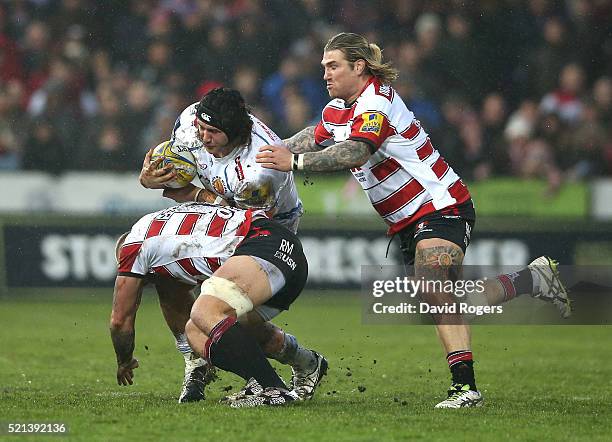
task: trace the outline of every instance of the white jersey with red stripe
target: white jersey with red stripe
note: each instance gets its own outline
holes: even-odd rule
[[[426,214],[465,202],[470,199],[469,191],[458,176],[433,146],[426,132],[392,87],[382,84],[373,76],[356,101],[350,105],[339,99],[334,99],[323,109],[322,118],[315,130],[315,142],[323,147],[349,139],[363,141],[370,145],[373,153],[367,162],[360,168],[352,169],[352,173],[361,185],[375,209],[389,225],[389,234],[395,233]]]
[[[255,159],[260,147],[272,144],[282,144],[282,140],[277,135],[255,116],[250,115],[253,125],[250,144],[238,147],[226,157],[218,158],[208,153],[199,139],[195,124],[196,102],[184,109],[176,122],[170,139],[189,147],[196,160],[199,179],[205,188],[229,201],[234,201],[242,207],[249,207],[267,210],[274,209],[274,219],[294,232],[297,227],[297,221],[303,211],[292,173],[263,168]]]
[[[253,217],[265,216],[264,211],[245,210],[202,203],[186,203],[146,215],[133,226],[120,251],[119,275],[143,275],[154,274],[172,277],[184,283],[195,285],[208,277],[229,258],[248,233]]]

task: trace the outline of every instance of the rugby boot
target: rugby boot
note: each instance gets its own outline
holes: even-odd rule
[[[434,406],[437,408],[458,408],[479,407],[483,405],[483,398],[480,392],[470,389],[469,384],[452,384],[448,391],[448,397],[443,401]]]
[[[186,361],[184,379],[180,395],[178,401],[180,403],[197,402],[205,399],[205,394],[204,390],[206,385],[216,380],[216,373],[214,368],[207,363],[203,359],[195,357],[195,354],[194,357]]]
[[[313,370],[303,371],[292,368],[292,373],[291,384],[294,392],[298,394],[299,400],[308,400],[312,398],[318,385],[326,374],[328,369],[328,363],[325,357],[313,351],[316,361],[316,365]]]
[[[283,388],[275,387],[268,387],[258,394],[245,397],[229,403],[230,407],[235,408],[250,408],[262,406],[282,406],[290,404],[300,400],[297,393]]]
[[[248,397],[255,396],[263,392],[264,390],[262,386],[252,377],[245,385],[242,389],[232,394],[226,396],[221,399],[219,403],[232,403],[238,400],[244,399]]]
[[[567,318],[571,316],[571,301],[568,295],[568,292],[561,281],[558,269],[558,263],[549,257],[541,256],[532,261],[527,267],[538,275],[540,281],[539,288],[532,296],[543,301],[551,303],[559,309],[562,318]]]

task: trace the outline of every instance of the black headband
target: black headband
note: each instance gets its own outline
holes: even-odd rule
[[[222,124],[221,120],[215,111],[201,104],[199,104],[196,109],[196,115],[199,120],[216,128],[224,132],[230,141],[231,141],[235,138],[236,134],[232,129],[233,128],[226,127]]]

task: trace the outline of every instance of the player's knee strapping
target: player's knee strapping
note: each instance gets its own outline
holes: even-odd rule
[[[210,278],[202,283],[201,292],[201,296],[211,296],[223,301],[233,308],[236,312],[236,316],[239,317],[251,311],[254,307],[252,302],[243,290],[234,282],[221,277],[211,276]]]

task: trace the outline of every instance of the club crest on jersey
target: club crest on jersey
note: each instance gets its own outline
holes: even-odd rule
[[[374,112],[370,113],[364,113],[362,116],[363,122],[358,132],[367,133],[371,133],[379,136],[382,129],[383,120],[383,116],[379,113]]]
[[[212,185],[215,190],[219,195],[223,195],[226,193],[226,189],[225,185],[223,181],[220,177],[217,176],[212,179]]]

